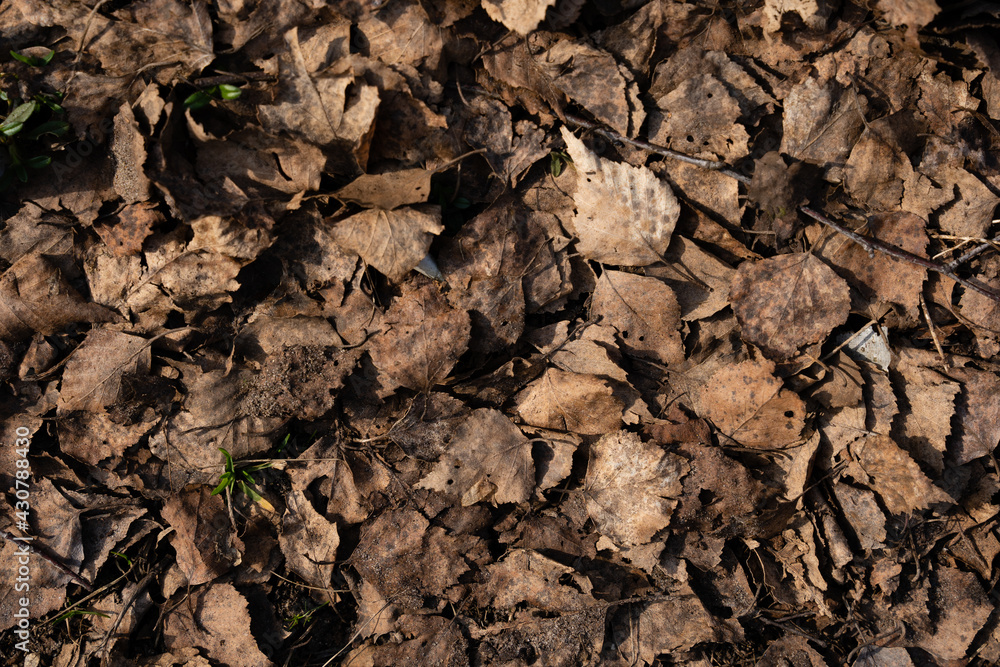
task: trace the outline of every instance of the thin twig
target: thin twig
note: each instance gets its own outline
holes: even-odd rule
[[[958,258],[945,265],[946,269],[953,271],[961,265],[989,249],[997,247],[997,243],[1000,242],[1000,235],[995,237],[984,242],[980,245],[965,253]]]
[[[925,319],[928,325],[929,331],[936,349],[941,360],[943,368],[946,370],[948,369],[947,358],[944,353],[940,342],[936,333],[936,328],[930,316],[930,313],[922,293],[919,294],[919,304]]]
[[[836,222],[807,206],[803,206],[798,209],[804,214],[828,226],[862,246],[871,254],[878,251],[891,257],[917,265],[940,274],[1000,304],[1000,295],[977,281],[960,277],[945,266],[909,252],[903,249],[875,238],[866,237]]]
[[[13,544],[17,545],[21,545],[30,552],[38,555],[49,562],[71,578],[75,582],[89,592],[93,591],[92,584],[73,571],[54,553],[50,554],[44,545],[36,546],[32,543],[33,537],[18,537],[4,530],[2,533],[4,538]]]

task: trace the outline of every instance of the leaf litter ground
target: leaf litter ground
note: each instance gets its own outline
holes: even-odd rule
[[[81,665],[990,665],[1000,661],[997,603],[1000,286],[994,215],[1000,198],[998,13],[969,3],[942,10],[929,0],[901,3],[482,0],[238,4],[172,0],[87,4],[17,0],[5,4],[3,86],[8,116],[20,100],[42,100],[70,129],[66,138],[28,142],[8,123],[3,168],[27,179],[6,192],[0,241],[3,531],[0,643],[6,664]],[[21,536],[34,536],[28,605],[15,587]],[[28,640],[16,633],[22,606],[30,612]]]

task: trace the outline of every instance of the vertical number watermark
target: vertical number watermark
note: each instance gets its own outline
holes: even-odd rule
[[[16,624],[14,631],[20,641],[15,645],[17,649],[28,652],[28,642],[30,638],[30,614],[31,562],[30,555],[32,551],[30,543],[34,538],[28,534],[30,530],[30,464],[28,458],[31,439],[31,433],[28,428],[21,426],[16,428],[14,445],[15,461],[14,490],[15,502],[15,524],[23,536],[10,536],[17,545],[14,561],[16,573],[14,591],[20,594],[14,607]]]

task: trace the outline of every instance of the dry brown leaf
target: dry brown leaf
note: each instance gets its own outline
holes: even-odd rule
[[[149,373],[151,358],[149,342],[144,338],[106,329],[95,329],[90,332],[85,340],[74,352],[67,362],[63,373],[58,406],[60,413],[84,410],[99,412],[117,400],[121,389],[123,375],[145,375]]]
[[[755,667],[784,667],[791,664],[797,667],[829,667],[829,663],[810,644],[806,637],[787,634],[772,643],[756,663]],[[902,667],[890,662],[879,659],[875,664],[885,667]],[[860,660],[854,664],[858,667],[865,661]]]
[[[113,253],[119,257],[125,257],[141,252],[143,242],[152,232],[153,227],[165,221],[164,216],[156,210],[156,205],[150,202],[140,202],[125,207],[118,215],[118,221],[114,224],[95,224],[94,229]]]
[[[426,256],[434,237],[444,229],[439,208],[434,206],[420,209],[409,207],[392,210],[375,209],[363,211],[337,223],[331,231],[331,235],[343,249],[357,254],[367,263],[394,281],[400,281]]]
[[[724,84],[711,75],[700,74],[683,82],[668,94],[656,101],[660,111],[650,115],[650,141],[684,153],[708,159],[719,159],[731,163],[747,155],[749,136],[743,126],[736,121],[740,116],[740,106]]]
[[[431,192],[431,178],[435,172],[431,170],[419,168],[376,174],[363,174],[336,192],[336,197],[342,201],[355,203],[366,208],[391,210],[404,206],[426,202]]]
[[[450,286],[448,297],[453,305],[470,313],[473,334],[470,346],[472,352],[481,355],[498,351],[514,343],[523,333],[526,304],[526,288],[535,288],[535,278],[542,278],[552,270],[550,241],[537,215],[527,212],[523,203],[509,198],[504,198],[466,224],[438,256],[438,263]]]
[[[140,416],[135,423],[116,423],[104,410],[97,412],[80,412],[74,415],[60,418],[58,425],[60,448],[64,453],[96,467],[102,460],[109,459],[113,462],[119,461],[128,448],[134,446],[159,423],[159,415],[152,411],[147,415]]]
[[[317,73],[311,69],[299,40],[298,29],[294,28],[284,34],[287,52],[282,54],[281,83],[275,93],[275,103],[258,107],[258,115],[265,129],[274,132],[285,130],[297,133],[319,146],[337,145],[341,141],[351,152],[353,159],[344,158],[357,168],[364,166],[354,153],[373,124],[379,103],[379,93],[375,87],[355,81],[355,77],[349,72],[340,73],[330,72]],[[348,98],[349,87],[354,93]]]
[[[140,132],[130,105],[126,103],[121,106],[114,120],[114,135],[112,143],[112,150],[115,162],[114,189],[128,205],[147,200],[150,192],[150,182],[143,169],[146,158],[145,140]]]
[[[173,606],[164,623],[163,634],[164,645],[169,649],[182,649],[193,645],[202,648],[212,660],[223,664],[240,665],[247,667],[270,667],[274,664],[261,652],[250,630],[251,622],[247,600],[229,583],[220,583],[184,595],[179,604]]]
[[[795,86],[784,99],[783,130],[780,152],[795,158],[825,167],[843,165],[864,128],[863,119],[857,112],[858,102],[852,91],[846,90],[833,80],[823,80],[811,76]]]
[[[975,335],[978,351],[983,358],[989,358],[1000,352],[1000,303],[970,289],[966,289],[962,296],[960,301],[962,317],[970,322],[972,331]],[[978,277],[988,285],[997,285],[1000,277],[1000,259],[995,255],[983,260],[984,265]]]
[[[491,409],[482,409],[474,411],[446,437],[447,447],[431,472],[422,478],[418,487],[456,495],[460,498],[463,507],[480,502],[505,503],[521,503],[530,499],[534,484],[534,467],[531,456],[532,443],[501,412]]]
[[[556,369],[547,369],[542,376],[527,386],[516,398],[516,408],[522,419],[532,426],[592,435],[599,435],[621,428],[624,404],[608,381],[592,375],[569,373]]]
[[[617,350],[617,343],[615,339],[615,330],[609,326],[594,325],[586,326],[579,336],[571,335],[569,322],[563,321],[528,333],[525,337],[544,354],[548,355],[549,361],[560,369],[568,372],[608,377],[619,382],[627,382],[627,375],[620,365],[621,357]]]
[[[367,42],[368,53],[390,67],[420,66],[429,71],[437,70],[444,52],[441,27],[431,22],[421,3],[394,3],[385,4],[378,10],[357,23],[356,29]]]
[[[414,665],[419,664],[442,665],[467,665],[468,641],[452,619],[441,616],[416,613],[404,615],[392,624],[392,631],[400,638],[396,641],[382,643],[377,639],[370,639],[344,656],[344,663],[358,667],[373,665]],[[373,629],[376,636],[383,634]],[[386,616],[383,609],[380,615]]]
[[[836,482],[833,486],[837,501],[847,520],[858,539],[861,547],[867,551],[884,548],[884,542],[887,536],[886,527],[886,518],[877,501],[875,495],[872,491],[860,488],[841,482]]]
[[[684,359],[684,351],[680,333],[680,309],[676,297],[670,287],[658,279],[624,272],[606,270],[598,282],[591,301],[591,318],[613,327],[617,330],[619,346],[627,354],[638,357],[651,358],[663,364],[676,364]]]
[[[680,212],[680,207],[669,186],[658,178],[648,169],[610,161],[598,157],[564,127],[560,130],[574,163],[577,179],[576,201],[577,213],[573,220],[574,232],[579,237],[578,250],[589,259],[615,265],[644,266],[661,260],[665,253]]]
[[[253,374],[244,370],[227,374],[223,369],[204,371],[199,365],[174,362],[175,367],[181,372],[182,390],[185,395],[182,407],[171,415],[164,426],[150,435],[149,450],[162,461],[168,462],[167,474],[173,486],[183,486],[188,483],[216,484],[224,461],[217,448],[225,448],[237,460],[271,448],[273,434],[285,420],[274,417],[263,417],[245,412],[242,403],[243,393],[252,380]],[[211,362],[200,358],[207,366]]]
[[[211,495],[212,489],[206,486],[191,486],[168,498],[162,510],[163,519],[174,529],[170,542],[176,553],[176,565],[185,577],[187,585],[194,586],[212,581],[229,570],[240,562],[241,556],[234,544],[234,536],[229,523],[223,495]]]
[[[682,490],[681,480],[691,468],[682,457],[666,452],[654,443],[643,443],[637,435],[624,431],[605,435],[591,447],[591,454],[587,469],[585,492],[587,511],[601,533],[623,546],[646,544],[659,531],[667,526]]]
[[[319,514],[302,491],[294,490],[285,496],[286,508],[282,521],[282,525],[279,543],[288,568],[310,585],[322,590],[329,588],[336,560],[336,554],[340,541],[336,524],[329,521]]]
[[[965,661],[967,652],[975,639],[996,609],[996,604],[987,596],[975,574],[949,567],[942,567],[933,572],[934,585],[933,589],[934,603],[939,615],[930,636],[918,636],[916,645],[930,653],[941,661]]]
[[[36,543],[40,542],[63,558],[63,562],[74,571],[79,571],[85,558],[80,527],[80,514],[48,479],[36,479],[31,482],[31,515],[32,526],[30,532]],[[19,565],[24,565],[18,560],[30,558],[31,577],[30,602],[33,613],[47,614],[66,605],[68,576],[47,561],[32,555],[19,543],[5,538],[0,544],[0,555]],[[19,620],[18,614],[24,617],[22,610],[26,606],[22,601],[27,590],[17,590],[15,578],[19,575],[15,572],[9,579],[11,583],[0,588],[0,611],[6,616],[0,619],[0,627],[4,630],[17,627]],[[12,462],[5,472],[14,473]],[[3,529],[13,528],[8,522]],[[11,479],[10,488],[15,487]],[[9,442],[15,443],[13,436]]]
[[[957,422],[960,426],[959,438],[953,451],[952,456],[956,464],[961,465],[992,452],[1000,441],[1000,403],[996,399],[996,377],[995,373],[969,368],[961,368],[949,370],[949,376],[962,383],[962,394],[956,405]]]
[[[386,512],[362,529],[360,541],[352,557],[352,565],[365,580],[371,583],[384,598],[405,606],[421,608],[424,595],[446,596],[448,590],[459,585],[459,577],[469,569],[463,555],[476,540],[472,538],[450,537],[442,527],[434,526],[416,510],[400,509]]]
[[[681,593],[668,600],[652,602],[641,612],[635,633],[639,643],[639,654],[646,664],[655,664],[658,656],[687,650],[700,643],[722,641],[725,635],[718,626],[717,617],[710,613],[689,587],[687,594]]]
[[[782,382],[774,376],[775,363],[766,360],[748,360],[732,365],[725,366],[713,374],[697,393],[696,404],[699,415],[712,421],[716,428],[726,437],[721,444],[731,444],[760,449],[780,449],[796,444],[804,426],[805,404],[798,395],[782,387]]]
[[[630,74],[620,66],[610,54],[581,41],[573,40],[561,40],[535,57],[537,62],[548,73],[553,85],[612,129],[626,136],[634,136],[646,116],[640,105],[633,115],[628,96],[629,90],[635,86]]]
[[[531,608],[551,612],[566,612],[581,611],[596,604],[591,594],[592,585],[585,575],[580,574],[572,568],[554,561],[531,549],[513,549],[497,562],[486,567],[485,580],[476,594],[482,604],[495,606],[499,609],[508,610],[525,603]]]
[[[884,257],[872,257],[859,245],[838,237],[834,237],[814,250],[815,254],[826,260],[850,282],[861,289],[864,296],[874,301],[892,303],[900,306],[912,317],[918,317],[919,298],[928,269],[912,263]],[[869,219],[868,227],[874,237],[918,256],[924,256],[929,241],[926,232],[926,221],[906,211],[872,215]]]
[[[661,279],[672,289],[680,306],[681,318],[685,322],[703,319],[713,315],[729,305],[729,290],[735,270],[714,255],[704,250],[694,241],[676,235],[671,243],[664,266],[654,265],[646,269],[646,275]]]
[[[933,370],[925,369],[902,361],[896,365],[897,376],[894,384],[903,405],[893,423],[892,435],[895,441],[917,460],[939,475],[944,472],[948,440],[952,433],[952,420],[955,413],[955,400],[961,390],[958,384],[947,380]]]
[[[556,0],[483,0],[482,4],[487,13],[492,19],[501,23],[509,29],[522,35],[526,35],[534,31],[545,17],[547,9],[556,4]]]
[[[554,86],[549,76],[538,63],[524,38],[513,32],[491,47],[482,56],[485,73],[478,73],[482,83],[490,89],[496,89],[497,94],[511,105],[520,104],[531,113],[540,114],[544,118],[553,112],[562,119],[562,109],[566,102],[564,94]]]
[[[0,276],[0,341],[11,342],[20,340],[36,332],[47,335],[57,333],[71,323],[80,322],[96,323],[113,321],[117,318],[113,312],[96,304],[86,302],[62,276],[58,268],[39,254],[33,253],[24,256],[18,260]]]
[[[383,331],[372,340],[369,351],[376,367],[397,385],[420,391],[426,391],[443,381],[469,345],[470,322],[468,314],[452,308],[434,285],[425,284],[421,286],[407,285],[403,293],[392,305],[385,317]]]
[[[872,488],[882,499],[887,509],[893,514],[907,515],[919,510],[928,509],[932,504],[941,503],[953,504],[953,500],[947,493],[933,483],[920,469],[916,462],[887,435],[872,435],[860,439],[851,445],[851,450],[862,472],[873,479]]]
[[[740,323],[744,339],[760,348],[767,356],[782,360],[793,357],[801,347],[821,342],[837,327],[846,321],[850,307],[849,289],[845,281],[834,273],[827,265],[813,255],[799,253],[778,256],[752,263],[747,261],[741,264],[733,280],[730,295],[733,309]]]

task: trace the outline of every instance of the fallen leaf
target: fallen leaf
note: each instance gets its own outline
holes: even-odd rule
[[[575,197],[577,212],[572,224],[579,239],[578,251],[589,259],[616,265],[643,266],[662,260],[680,212],[680,207],[669,186],[647,169],[613,162],[599,157],[563,127],[561,131],[576,170],[577,186]]]
[[[615,394],[613,387],[607,381],[595,376],[569,373],[556,369],[547,369],[542,376],[528,385],[516,398],[516,409],[526,423],[543,428],[595,435],[603,434],[621,428],[624,403]]]
[[[926,509],[936,503],[953,504],[953,499],[944,491],[933,483],[920,469],[916,462],[887,435],[872,435],[860,439],[850,446],[861,470],[873,479],[873,489],[882,499],[887,509],[893,514],[906,515],[922,509]]]
[[[490,18],[501,23],[509,29],[522,35],[526,35],[535,30],[545,17],[547,9],[556,4],[556,0],[483,0],[483,6]]]
[[[336,524],[329,521],[317,512],[302,491],[294,490],[285,497],[286,509],[283,516],[279,543],[288,568],[311,586],[323,591],[329,589],[336,560],[336,555],[340,540]]]
[[[682,490],[681,478],[691,469],[683,458],[666,452],[654,443],[643,443],[637,435],[624,431],[606,434],[592,446],[585,483],[585,495],[588,515],[596,524],[599,531],[621,545],[637,545],[649,542],[656,533],[667,526]]]
[[[781,360],[793,357],[801,347],[821,342],[827,338],[833,329],[846,321],[851,306],[848,285],[824,263],[811,254],[782,255],[752,263],[748,262],[741,264],[733,280],[730,293],[733,310],[739,320],[744,339],[757,346],[768,356]]]
[[[394,281],[402,280],[427,254],[434,236],[440,233],[444,228],[441,222],[440,210],[436,207],[416,208],[406,207],[393,210],[374,209],[363,211],[336,223],[331,232],[331,236],[343,249],[357,254],[367,263]]]
[[[530,498],[534,485],[534,467],[531,455],[531,443],[502,413],[491,409],[474,410],[453,432],[445,437],[446,448],[431,472],[421,479],[418,487],[459,495],[464,506],[484,501],[496,504],[525,502]]]
[[[39,254],[31,253],[20,258],[0,276],[0,341],[13,342],[25,338],[36,332],[47,335],[57,333],[68,325],[77,322],[108,322],[117,319],[113,312],[99,305],[86,302],[60,274],[59,270]]]
[[[531,608],[552,612],[576,612],[592,606],[596,603],[589,594],[592,587],[587,578],[569,567],[552,560],[530,549],[513,549],[497,562],[490,565],[486,570],[484,583],[477,587],[477,596],[483,604],[494,606],[500,609],[514,609],[517,605],[526,604]]]
[[[336,197],[342,201],[355,203],[366,208],[391,210],[404,206],[426,202],[431,192],[431,178],[435,172],[431,170],[418,168],[375,174],[363,174],[336,192]]]
[[[797,444],[805,422],[805,404],[798,395],[782,387],[782,382],[774,376],[775,363],[766,359],[743,361],[720,369],[700,388],[695,399],[699,415],[712,421],[716,428],[726,437],[721,444],[732,444],[759,449],[781,449]]]
[[[239,664],[248,667],[271,667],[272,663],[261,651],[251,632],[251,617],[248,611],[248,601],[229,583],[219,583],[190,593],[185,593],[181,601],[173,606],[164,623],[163,634],[164,645],[169,649],[180,649],[194,645],[202,648],[210,659],[225,664]]]
[[[106,329],[95,329],[90,332],[87,337],[68,360],[63,375],[58,404],[58,408],[61,413],[83,410],[100,412],[118,399],[122,384],[122,376],[128,374],[149,374],[151,359],[150,343],[144,338]]]
[[[398,385],[424,392],[443,381],[468,346],[470,326],[468,314],[452,308],[434,285],[423,284],[422,286],[409,285],[405,292],[394,302],[386,314],[382,332],[372,340],[369,351],[376,367]]]
[[[234,543],[234,536],[230,527],[223,495],[211,495],[212,488],[205,486],[191,486],[174,495],[167,500],[162,511],[163,520],[174,529],[170,542],[176,553],[176,565],[184,575],[187,585],[194,586],[215,580],[240,562],[240,555]]]
[[[633,356],[652,359],[666,365],[675,364],[683,360],[684,352],[680,334],[680,308],[673,290],[663,282],[655,278],[609,270],[604,272],[598,282],[591,301],[591,317],[615,328],[620,346],[625,353]]]

